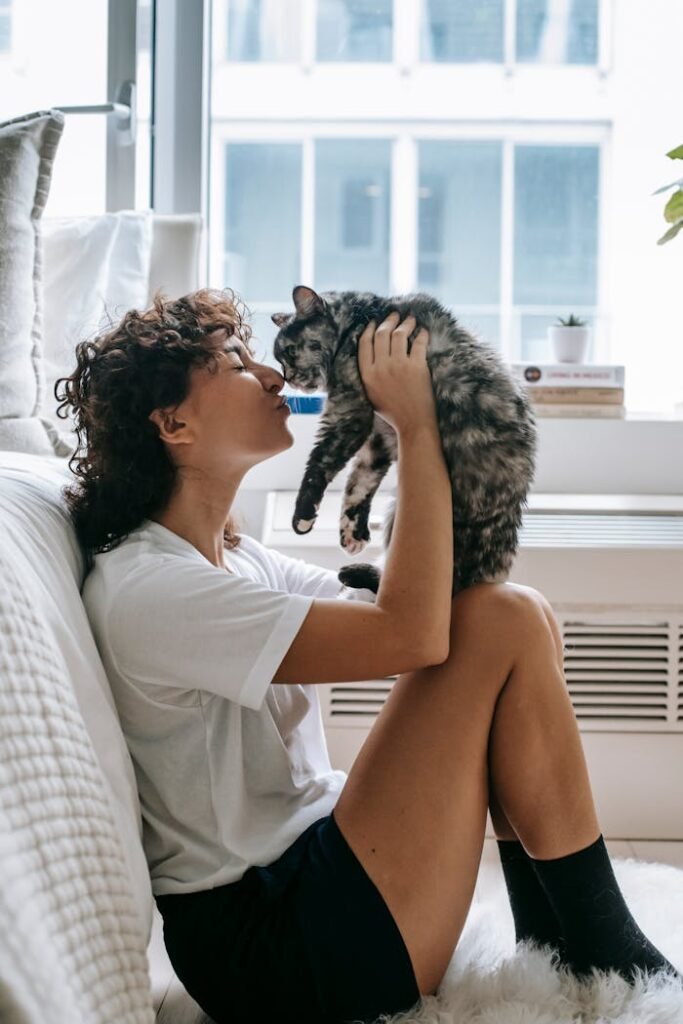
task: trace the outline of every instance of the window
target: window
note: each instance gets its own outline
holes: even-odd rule
[[[107,102],[107,68],[109,59],[108,0],[66,0],[62,3],[45,3],[40,0],[26,0],[13,4],[6,0],[0,0],[0,121],[34,111],[56,107],[96,105]],[[100,113],[70,113],[65,114],[65,125],[53,171],[46,211],[47,216],[89,215],[104,212],[108,206],[107,177],[107,115]],[[142,145],[137,153],[139,173],[138,203],[149,205],[148,167],[149,155],[150,58],[146,54],[147,81],[143,75],[138,80],[140,103]],[[119,17],[128,16],[135,10],[135,0],[117,0]],[[149,13],[151,0],[140,0],[140,6]],[[120,180],[126,174],[120,165],[116,170]],[[126,48],[125,33],[121,33],[121,50]],[[124,63],[129,55],[123,53]]]
[[[9,52],[11,50],[12,38],[12,22],[11,0],[0,0],[0,54]]]
[[[516,60],[522,62],[584,64],[597,64],[598,20],[598,0],[562,0],[558,3],[551,0],[517,0],[516,25]]]
[[[389,141],[381,140],[316,140],[315,147],[315,248],[314,279],[319,290],[368,290],[383,294],[389,289],[389,250],[390,170],[391,150]]]
[[[237,62],[272,61],[276,62],[297,61],[301,56],[301,0],[287,0],[287,4],[279,0],[224,0],[216,7],[216,14],[224,13],[227,1],[227,60]]]
[[[636,6],[596,0],[356,0],[291,0],[286,27],[267,0],[213,0],[213,35],[224,33],[211,67],[210,281],[237,288],[253,313],[254,330],[268,359],[275,330],[270,313],[291,308],[291,288],[302,283],[324,290],[360,289],[391,295],[426,290],[451,308],[460,321],[510,360],[551,358],[546,328],[560,316],[581,314],[593,328],[589,360],[626,363],[630,410],[667,411],[680,397],[683,369],[676,302],[678,260],[672,247],[655,245],[664,230],[662,197],[651,196],[658,186],[677,177],[664,154],[681,140],[671,136],[670,108],[660,97],[679,95],[683,77],[673,37],[683,26],[683,10],[665,26]],[[242,42],[225,40],[226,27],[240,23]]]
[[[317,59],[321,61],[361,61],[382,62],[391,60],[393,47],[393,0],[318,0],[317,17]]]
[[[298,144],[229,143],[226,148],[225,179],[225,279],[242,295],[254,302],[273,300],[281,304],[290,302],[293,281],[299,276],[301,218],[301,148]]]
[[[422,42],[422,59],[426,61],[468,62],[483,61],[502,62],[504,50],[504,19],[503,0],[486,0],[474,4],[466,0],[425,0],[423,9]]]

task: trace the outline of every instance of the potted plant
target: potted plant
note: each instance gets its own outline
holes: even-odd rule
[[[674,238],[683,227],[683,178],[656,190],[653,195],[659,194],[672,188],[677,189],[667,202],[663,212],[665,220],[671,225],[664,235],[658,240],[657,244],[661,245]],[[665,154],[672,159],[683,159],[683,144]]]
[[[571,313],[568,318],[558,318],[558,322],[548,328],[548,333],[553,349],[555,360],[561,363],[580,363],[584,361],[587,349],[589,336],[589,329],[585,321]]]
[[[666,203],[663,213],[665,220],[670,226],[663,236],[659,238],[657,244],[662,245],[674,238],[683,227],[683,177],[673,182],[656,190],[652,195],[657,195],[674,188],[676,189]],[[666,154],[669,158],[683,160],[683,145],[679,145]],[[683,400],[674,403],[674,410],[676,415],[683,417]]]

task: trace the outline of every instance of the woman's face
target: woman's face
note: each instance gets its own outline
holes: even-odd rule
[[[281,408],[284,379],[276,369],[254,360],[245,345],[237,337],[225,338],[225,332],[221,331],[215,370],[200,366],[190,372],[190,392],[174,414],[176,419],[185,422],[191,428],[192,450],[176,451],[182,461],[222,470],[233,469],[244,471],[259,462],[290,447],[295,442],[287,424],[290,412],[286,404]]]

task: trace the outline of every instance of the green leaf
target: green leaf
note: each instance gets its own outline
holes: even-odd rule
[[[659,246],[673,239],[683,227],[683,217],[675,223],[657,242]]]
[[[683,144],[677,147],[675,147],[665,155],[672,159],[683,159]]]
[[[653,192],[652,195],[656,195],[668,190],[674,187],[683,187],[683,178],[662,187]]]
[[[672,224],[683,217],[683,190],[680,189],[671,196],[664,209],[664,215],[665,219],[668,223]]]

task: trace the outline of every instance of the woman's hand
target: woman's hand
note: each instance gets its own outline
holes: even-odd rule
[[[429,368],[426,359],[429,332],[424,328],[419,329],[408,352],[408,340],[416,326],[416,319],[411,313],[401,322],[398,312],[393,312],[376,328],[375,321],[371,321],[360,336],[358,346],[358,363],[361,376],[367,395],[377,414],[399,432],[406,430],[425,420],[436,419],[435,401]]]

